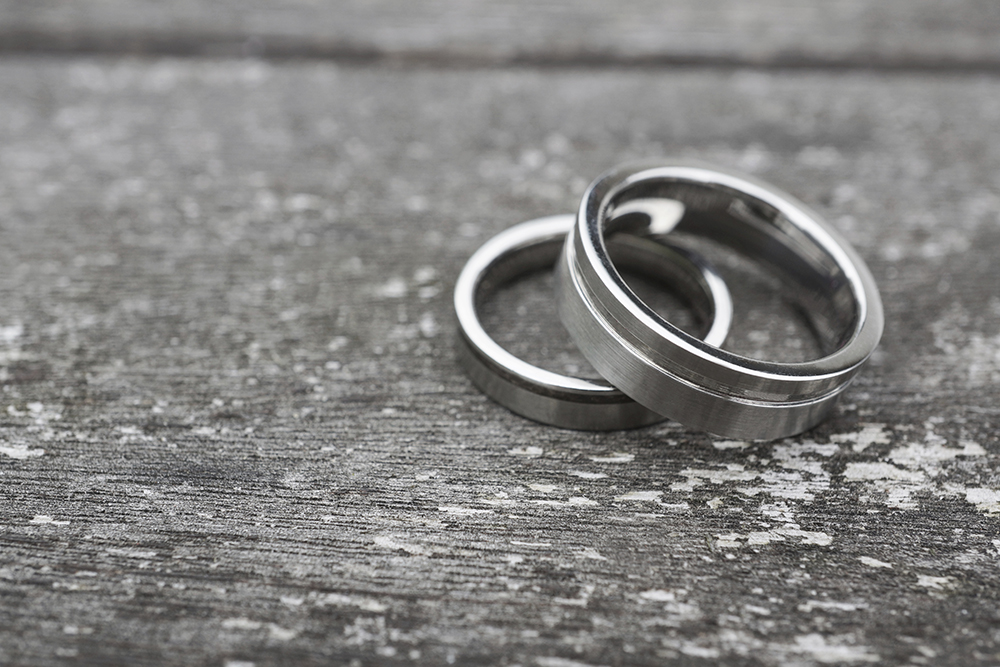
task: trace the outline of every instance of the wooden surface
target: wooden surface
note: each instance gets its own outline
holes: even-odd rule
[[[384,67],[324,61],[8,54],[0,60],[0,575],[0,664],[244,665],[317,664],[662,665],[995,664],[999,659],[1000,477],[1000,264],[1000,79],[993,74],[701,68]],[[553,429],[516,417],[478,394],[454,362],[450,289],[464,261],[491,234],[530,217],[572,210],[589,180],[623,159],[657,155],[697,157],[751,172],[796,194],[825,215],[862,252],[880,285],[888,316],[884,342],[832,418],[804,436],[762,445],[721,440],[672,424],[599,435]],[[559,368],[574,364],[539,279],[523,283],[491,306],[490,325],[518,351]],[[738,319],[729,347],[753,354],[795,354],[788,322],[771,316],[751,284],[736,280]],[[7,3],[4,14],[90,30],[97,10],[42,3],[28,10]],[[153,32],[209,9],[191,5],[121,5],[121,22],[167,16],[144,25]],[[991,4],[951,3],[947,25],[975,42]],[[721,25],[744,21],[734,8],[721,14]]]
[[[857,66],[914,69],[996,69],[1000,64],[1000,6],[993,0],[766,0],[748,3],[731,0],[706,0],[664,3],[653,0],[548,0],[541,2],[485,2],[481,0],[347,0],[334,3],[300,0],[197,1],[105,0],[77,4],[63,0],[1,0],[0,5],[0,50],[23,51],[225,55],[262,54],[275,57],[308,57],[501,65],[513,62],[540,64],[588,63],[592,65],[694,63],[845,67]]]

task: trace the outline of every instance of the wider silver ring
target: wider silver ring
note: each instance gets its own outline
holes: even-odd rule
[[[606,430],[632,428],[664,420],[662,415],[637,403],[607,382],[566,376],[539,368],[515,357],[492,339],[483,328],[477,312],[477,296],[526,272],[553,266],[569,231],[575,223],[575,215],[565,214],[532,220],[507,229],[483,245],[467,262],[456,283],[454,301],[459,327],[458,345],[460,361],[477,387],[497,402],[518,414],[549,425],[580,430]],[[711,326],[704,337],[707,345],[720,345],[727,336],[732,317],[732,302],[725,284],[715,271],[695,254],[682,248],[622,234],[619,239],[609,242],[608,247],[617,260],[639,272],[661,280],[679,291]]]
[[[603,377],[640,403],[683,424],[723,436],[747,439],[773,439],[803,432],[824,418],[879,342],[883,328],[882,305],[874,279],[859,256],[827,223],[792,196],[750,177],[698,163],[658,161],[624,165],[604,174],[588,188],[560,260],[558,285],[561,317],[579,349]],[[615,209],[634,199],[665,198],[684,205],[675,229],[705,236],[738,250],[772,268],[795,289],[812,326],[831,352],[819,359],[796,363],[779,363],[748,358],[707,345],[665,321],[645,305],[624,282],[610,259],[605,237]]]

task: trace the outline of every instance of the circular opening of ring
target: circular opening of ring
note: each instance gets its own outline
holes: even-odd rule
[[[668,227],[670,241],[694,250],[714,265],[729,287],[734,301],[733,324],[723,350],[745,357],[782,363],[796,363],[817,360],[844,346],[855,331],[859,316],[857,299],[840,263],[826,249],[789,221],[784,211],[746,192],[715,183],[694,183],[681,180],[659,179],[622,188],[607,202],[604,227],[605,238],[613,238],[616,232],[662,233]],[[649,215],[647,211],[676,211],[672,222],[665,214]],[[649,307],[642,295],[632,290],[642,307]]]
[[[555,304],[554,274],[550,265],[531,270],[503,281],[486,285],[477,293],[477,309],[483,328],[491,338],[511,354],[530,364],[552,372],[590,379],[599,379],[599,375],[579,351],[561,322]],[[693,336],[703,337],[709,323],[689,299],[661,280],[622,265],[621,275],[631,289],[661,317]]]

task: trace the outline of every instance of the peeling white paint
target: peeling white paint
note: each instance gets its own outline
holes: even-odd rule
[[[225,619],[222,622],[222,627],[230,630],[244,630],[249,631],[258,630],[266,626],[264,623],[243,617]],[[279,641],[288,641],[294,638],[299,633],[297,631],[284,628],[272,623],[266,625],[268,632],[270,638]]]
[[[780,542],[789,539],[799,538],[799,544],[810,545],[827,546],[832,543],[833,537],[825,532],[817,531],[807,531],[794,527],[785,527],[762,531],[757,531],[744,534],[740,533],[716,534],[718,548],[738,548],[742,546],[757,546],[766,545],[772,542]]]
[[[760,473],[758,485],[738,488],[737,491],[745,495],[754,496],[762,493],[772,497],[809,502],[815,499],[817,493],[821,493],[829,489],[830,481],[829,475],[820,470],[818,474],[806,476],[799,472],[790,472],[778,470],[767,470]],[[814,462],[817,467],[821,464]]]
[[[55,520],[52,516],[46,515],[35,515],[28,523],[37,524],[61,526],[69,525],[71,521],[65,520]]]
[[[104,551],[110,555],[114,555],[145,560],[154,558],[158,555],[156,551],[133,548],[109,548]]]
[[[799,443],[779,444],[773,447],[773,456],[783,467],[801,470],[807,470],[818,473],[820,472],[819,464],[811,459],[804,458],[802,454],[814,454],[828,458],[838,453],[840,448],[836,445],[819,443],[810,440],[806,440]]]
[[[517,505],[518,501],[509,497],[509,495],[505,491],[495,492],[494,497],[486,498],[481,498],[478,502],[496,507],[507,507]]]
[[[8,405],[7,409],[7,413],[14,417],[30,417],[36,426],[44,426],[53,421],[61,419],[61,407],[57,407],[46,406],[42,403],[36,401],[26,404],[26,411],[19,410],[13,405]]]
[[[395,654],[393,647],[385,645],[388,639],[385,617],[379,616],[372,618],[360,616],[355,618],[353,623],[344,627],[343,633],[347,644],[362,646],[369,644],[378,644],[376,649],[382,655],[386,655],[385,649],[392,649]]]
[[[952,460],[960,456],[971,457],[987,455],[985,449],[975,442],[963,441],[960,449],[943,446],[944,439],[929,431],[924,443],[911,443],[903,447],[893,449],[888,458],[898,465],[910,468],[920,468],[932,473],[938,472],[941,463]]]
[[[847,465],[844,474],[845,479],[852,481],[881,481],[888,480],[914,482],[921,482],[927,477],[921,472],[901,469],[890,463],[878,462],[852,462]]]
[[[674,636],[664,636],[661,640],[664,646],[691,655],[703,655],[698,649],[705,649],[705,657],[714,653],[718,656],[734,657],[759,656],[758,661],[763,663],[804,667],[817,664],[849,664],[878,662],[881,658],[871,647],[856,644],[856,638],[852,635],[824,635],[817,632],[798,636],[790,643],[782,641],[763,641],[759,635],[732,626],[720,628],[715,635],[701,636],[697,643]],[[657,617],[640,621],[644,629],[656,626],[681,627],[682,621],[697,620],[698,616],[683,618],[677,616],[672,618]],[[767,617],[769,609],[747,604],[746,611]],[[733,618],[732,616],[722,616],[719,620]],[[683,606],[676,603],[670,603],[666,606]],[[682,649],[693,649],[692,653]],[[664,657],[677,658],[673,655]]]
[[[24,329],[23,324],[19,323],[16,323],[11,325],[0,326],[0,344],[7,345],[13,345],[17,339],[23,335]]]
[[[877,662],[879,658],[878,654],[871,653],[869,647],[830,643],[822,634],[812,633],[807,635],[796,637],[793,650],[798,653],[807,654],[815,660],[822,663],[829,663]]]
[[[268,634],[270,639],[277,641],[289,641],[298,635],[298,631],[293,629],[284,628],[272,623],[268,625]]]
[[[886,562],[870,557],[862,556],[857,559],[862,563],[867,566],[877,568],[887,568],[891,569],[894,566],[890,563]]]
[[[795,518],[795,513],[793,509],[783,502],[766,504],[760,506],[760,513],[771,520],[785,524],[788,527],[798,528]]]
[[[556,485],[552,484],[535,483],[530,485],[529,483],[528,488],[541,493],[552,493],[558,490],[560,488]]]
[[[376,294],[381,297],[394,299],[401,298],[406,295],[407,289],[406,281],[399,277],[393,277],[383,284],[376,290]]]
[[[421,335],[426,338],[434,338],[439,332],[439,326],[433,313],[428,312],[421,315],[418,325]]]
[[[966,489],[965,496],[966,501],[975,505],[978,510],[987,514],[992,515],[1000,514],[1000,491],[980,487]]]
[[[567,471],[567,474],[584,479],[591,480],[595,480],[600,479],[607,478],[607,474],[603,473],[599,473],[582,471]]]
[[[599,463],[625,463],[632,462],[635,458],[633,454],[616,452],[608,456],[598,457],[592,456],[589,460]]]
[[[655,602],[672,602],[677,599],[677,595],[673,590],[656,589],[651,589],[638,594],[641,599]]]
[[[24,460],[30,458],[43,456],[46,450],[39,448],[32,449],[22,445],[13,445],[11,446],[0,446],[0,454],[18,460]]]
[[[791,537],[802,537],[802,544],[812,544],[820,546],[826,546],[832,543],[833,537],[826,533],[821,531],[808,531],[784,529],[779,529],[775,532]]]
[[[822,444],[811,441],[774,445],[772,449],[773,461],[777,467],[768,467],[758,473],[752,480],[754,484],[750,486],[739,486],[735,489],[741,494],[752,496],[763,494],[776,498],[799,501],[811,502],[816,496],[829,490],[832,476],[824,469],[823,458],[827,458],[838,452],[839,446],[831,444]],[[727,476],[739,481],[754,473],[741,474],[740,469],[731,465]],[[793,520],[790,513],[786,521]],[[770,461],[762,461],[765,465]]]
[[[830,488],[830,474],[823,469],[823,460],[816,460],[813,456],[829,457],[838,450],[837,445],[804,442],[792,444],[773,446],[774,462],[778,468],[770,467],[759,471],[749,470],[742,464],[734,463],[716,469],[688,468],[679,473],[688,479],[683,482],[677,482],[671,485],[671,491],[688,492],[707,484],[725,486],[750,497],[764,494],[776,498],[810,501]],[[741,482],[753,482],[753,484],[736,485]],[[761,463],[766,466],[770,461],[766,460]]]
[[[745,466],[741,464],[728,464],[725,468],[715,469],[701,469],[687,468],[681,471],[681,475],[687,478],[687,482],[682,482],[671,485],[671,489],[675,491],[692,491],[696,488],[705,484],[723,484],[738,481],[751,481],[759,477],[759,473],[745,470]]]
[[[360,596],[351,596],[333,593],[329,593],[317,597],[314,604],[319,607],[331,606],[342,607],[354,607],[366,611],[377,613],[382,613],[389,609],[388,605],[382,603],[374,599]]]
[[[426,284],[434,281],[437,277],[438,273],[436,268],[432,266],[423,266],[417,268],[414,273],[414,281],[419,284]]]
[[[919,505],[912,497],[914,493],[925,487],[926,475],[923,471],[914,471],[901,469],[889,463],[879,462],[854,462],[848,464],[843,476],[849,481],[861,481],[882,482],[874,486],[877,490],[886,493],[885,504],[890,507],[901,509],[916,509]]]
[[[936,425],[942,421],[938,418],[931,418],[924,424],[925,432],[923,439],[907,441],[894,448],[887,457],[890,461],[865,461],[848,463],[843,476],[848,481],[872,482],[874,489],[885,494],[884,505],[899,509],[915,509],[920,506],[916,494],[929,494],[939,497],[969,496],[969,490],[956,485],[940,484],[934,480],[942,474],[945,464],[960,457],[982,460],[988,453],[979,443],[966,440],[959,441],[958,446],[949,446],[946,438],[935,432]],[[989,512],[989,502],[987,498],[980,511]]]
[[[690,510],[690,505],[687,501],[683,501],[679,503],[666,503],[662,502],[658,503],[658,506],[663,509],[674,511],[685,511]]]
[[[747,535],[742,535],[738,533],[729,533],[725,534],[716,534],[717,541],[716,543],[719,548],[738,548],[742,546],[740,540],[745,540]]]
[[[52,588],[57,590],[78,591],[94,591],[98,590],[98,586],[73,582],[69,583],[58,581],[52,583]]]
[[[602,555],[594,548],[590,547],[584,548],[584,549],[574,552],[574,556],[594,560],[607,561],[608,559]]]
[[[752,443],[746,441],[728,440],[713,440],[712,444],[714,448],[719,450],[738,449],[745,449],[751,446]]]
[[[890,440],[889,436],[886,432],[886,428],[884,424],[871,423],[867,424],[862,424],[859,431],[849,433],[835,434],[830,437],[831,441],[839,443],[850,443],[853,451],[858,453],[862,452],[870,446],[874,444],[888,444]]]
[[[588,598],[569,598],[557,597],[552,600],[556,604],[564,606],[571,606],[586,607],[588,602]]]
[[[600,503],[585,497],[570,497],[567,501],[535,499],[528,501],[533,504],[555,507],[573,507],[596,506]]]
[[[43,425],[49,421],[61,419],[61,408],[58,409],[50,407],[46,407],[42,402],[29,402],[26,406],[30,415],[35,419],[35,423],[39,425]]]
[[[930,591],[943,591],[949,589],[953,586],[953,579],[950,577],[942,577],[927,575],[918,575],[918,580],[916,585],[927,589]]]
[[[348,337],[342,335],[338,335],[331,339],[327,346],[328,351],[334,352],[346,347],[349,342],[350,342]]]
[[[608,667],[605,665],[595,665],[574,660],[558,657],[537,657],[534,662],[540,667]]]
[[[403,551],[410,554],[420,556],[426,556],[431,554],[433,551],[422,546],[403,542],[389,536],[376,536],[373,540],[374,544],[379,547],[396,551]]]
[[[717,648],[707,647],[691,642],[686,642],[677,648],[683,654],[694,657],[710,659],[715,659],[720,657],[721,653]]]
[[[745,604],[744,609],[749,612],[754,614],[763,616],[767,616],[771,614],[771,610],[767,608],[749,604]]]

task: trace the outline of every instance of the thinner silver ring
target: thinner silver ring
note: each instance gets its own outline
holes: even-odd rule
[[[503,348],[486,333],[478,315],[477,300],[493,289],[517,276],[555,264],[567,235],[575,222],[575,215],[567,214],[537,219],[513,226],[488,241],[468,260],[457,281],[454,293],[454,305],[458,323],[458,357],[474,384],[493,400],[518,414],[549,425],[578,430],[608,430],[632,428],[663,421],[662,415],[639,404],[605,381],[577,378],[548,371],[521,360]],[[732,317],[732,301],[727,287],[715,270],[696,254],[683,248],[623,234],[608,244],[609,250],[625,265],[675,288],[695,308],[703,322],[712,322],[705,336],[706,345],[721,345],[727,336]]]
[[[687,161],[658,161],[623,165],[598,178],[587,190],[560,260],[558,284],[561,318],[579,349],[601,375],[638,402],[685,425],[727,437],[750,439],[773,439],[795,434],[814,426],[827,415],[876,346],[883,331],[883,309],[875,282],[861,258],[820,216],[793,197],[764,182],[727,170]],[[649,309],[623,281],[608,252],[605,236],[613,227],[614,211],[634,199],[671,199],[684,207],[674,228],[723,243],[771,268],[791,286],[825,348],[826,356],[806,362],[784,363],[753,359],[712,347],[678,329]]]

